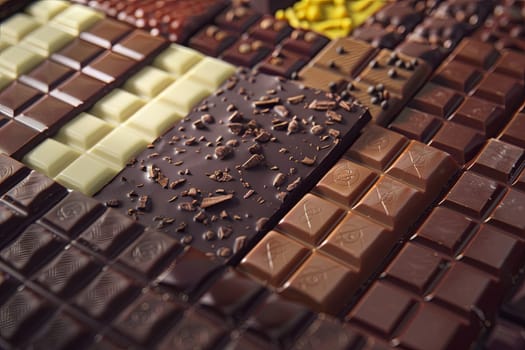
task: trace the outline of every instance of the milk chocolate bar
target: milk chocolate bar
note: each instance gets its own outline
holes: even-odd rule
[[[343,310],[399,240],[434,201],[455,175],[458,168],[452,157],[441,151],[417,142],[409,142],[399,134],[371,125],[349,149],[347,156],[330,169],[310,194],[303,197],[295,207],[290,210],[272,232],[264,237],[247,255],[238,268],[272,286],[289,298],[305,303],[317,311],[337,314]]]

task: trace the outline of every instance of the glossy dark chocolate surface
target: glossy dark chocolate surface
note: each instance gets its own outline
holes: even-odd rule
[[[292,83],[262,74],[254,75],[242,71],[224,85],[214,96],[205,100],[182,123],[166,134],[150,149],[146,150],[126,169],[95,197],[102,201],[117,200],[121,211],[148,225],[159,226],[182,242],[225,257],[229,257],[251,242],[252,238],[268,230],[292,204],[315,182],[319,175],[316,169],[334,161],[340,153],[355,137],[369,117],[362,108],[345,102],[339,103],[321,92],[298,88]]]

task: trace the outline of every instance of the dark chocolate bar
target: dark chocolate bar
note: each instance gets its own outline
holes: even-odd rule
[[[107,203],[117,203],[121,211],[148,225],[157,226],[170,233],[185,243],[227,258],[233,254],[238,257],[243,248],[252,244],[254,237],[259,237],[275,224],[291,205],[301,197],[317,180],[327,165],[333,163],[341,153],[356,137],[369,118],[368,114],[360,107],[349,102],[340,101],[318,91],[300,88],[291,82],[261,74],[255,75],[242,71],[231,79],[212,97],[206,99],[183,121],[135,159],[115,180],[94,197]]]

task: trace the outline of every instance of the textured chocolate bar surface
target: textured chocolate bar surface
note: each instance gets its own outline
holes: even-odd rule
[[[206,251],[212,251],[227,258],[258,234],[273,226],[283,213],[316,182],[326,166],[334,162],[341,153],[356,137],[369,118],[368,112],[356,105],[331,99],[324,92],[300,88],[290,82],[262,74],[255,75],[242,71],[228,81],[214,96],[204,100],[188,117],[142,154],[95,198],[110,203],[116,202],[121,209],[147,225],[157,225],[184,241]]]

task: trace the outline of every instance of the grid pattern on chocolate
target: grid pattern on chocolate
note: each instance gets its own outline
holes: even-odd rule
[[[175,44],[157,54],[151,65],[144,67],[134,75],[127,76],[121,87],[114,89],[98,100],[88,112],[82,113],[58,130],[55,136],[34,147],[24,158],[25,163],[49,176],[54,178],[66,187],[80,191],[87,195],[93,195],[109,182],[136,155],[155,139],[160,136],[186,115],[195,104],[215,90],[234,70],[231,65],[209,57],[204,57],[195,51]],[[114,45],[132,46],[137,44],[126,44],[121,40]],[[148,45],[142,54],[148,55],[151,50]],[[132,42],[140,32],[134,32]],[[107,26],[111,22],[99,24]]]
[[[412,138],[426,142],[451,154],[460,163],[464,164],[472,160],[490,137],[495,137],[519,144],[521,137],[514,138],[511,134],[519,133],[520,115],[516,113],[523,102],[525,91],[519,66],[520,54],[508,51],[500,51],[476,39],[464,39],[451,54],[449,58],[439,67],[431,79],[412,100],[407,108],[390,124],[390,128]],[[501,69],[502,59],[510,69]],[[519,67],[517,73],[511,67]],[[511,126],[513,124],[517,125],[517,129]]]
[[[403,136],[371,124],[349,150],[346,157],[340,160],[315,187],[314,192],[303,197],[281,221],[272,233],[264,237],[247,255],[239,265],[239,269],[270,285],[288,298],[305,303],[315,310],[339,315],[366,282],[384,263],[384,259],[400,239],[406,238],[410,228],[436,200],[458,170],[457,164],[444,152],[414,141],[409,143]]]
[[[399,111],[424,82],[431,72],[431,68],[424,61],[384,49],[378,52],[368,44],[351,38],[344,38],[332,42],[327,46],[299,73],[297,82],[323,90],[341,93],[343,97],[356,97],[364,106],[368,107],[375,122],[380,125],[386,125]]]
[[[144,228],[128,218],[77,192],[68,193],[66,189],[46,177],[28,169],[13,159],[2,154],[0,158],[0,172],[3,186],[0,192],[1,230],[4,234],[0,243],[0,260],[2,300],[2,347],[23,346],[52,343],[68,346],[84,344],[93,341],[93,334],[122,310],[126,302],[131,301],[140,294],[140,288],[151,283],[136,270],[137,263],[154,266],[156,274],[167,266],[168,256],[181,255],[180,245],[167,235]],[[116,263],[101,248],[101,244],[112,245],[112,256],[119,256]],[[130,264],[124,259],[131,250],[134,263]],[[130,341],[121,336],[116,336],[129,346]],[[12,287],[23,284],[23,288],[14,289]],[[98,317],[104,317],[104,322],[98,321]],[[17,226],[10,226],[15,220]],[[61,312],[54,313],[59,307]]]
[[[19,159],[44,139],[54,135],[62,126],[87,109],[116,86],[122,83],[127,76],[146,64],[166,45],[164,41],[150,36],[140,31],[132,31],[131,27],[106,19],[98,12],[80,5],[70,5],[61,1],[50,3],[37,2],[26,9],[27,14],[19,14],[8,19],[2,23],[1,30],[9,35],[11,45],[0,53],[0,61],[4,60],[4,70],[14,78],[18,78],[0,92],[1,113],[12,119],[1,125],[0,133],[5,134],[0,140],[0,150]],[[61,154],[67,158],[59,164],[62,168],[75,157],[76,153],[64,146],[53,144],[53,150],[59,151],[54,160],[59,162]],[[39,159],[41,164],[35,167],[42,171],[49,167],[53,167],[47,174],[53,177],[58,169],[55,164],[43,164],[50,160]],[[13,141],[13,136],[8,135],[14,130],[18,130],[21,139]],[[112,36],[110,45],[101,44],[102,37]],[[119,30],[100,32],[99,27],[111,27]],[[23,56],[12,61],[9,55],[17,52]],[[48,153],[43,156],[53,156]]]

